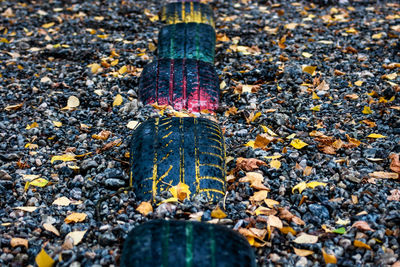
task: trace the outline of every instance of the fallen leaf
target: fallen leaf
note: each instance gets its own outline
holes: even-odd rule
[[[62,126],[62,122],[54,121],[52,121],[54,126],[57,127],[61,127]]]
[[[47,28],[45,29],[50,28],[55,25],[55,22],[52,22],[44,24],[40,27],[45,28]]]
[[[75,96],[70,96],[68,99],[67,103],[67,107],[70,108],[75,108],[79,106],[80,104],[80,103],[79,99]]]
[[[286,226],[287,227],[283,227],[279,229],[281,232],[281,233],[286,234],[288,234],[290,232],[293,236],[297,235],[297,233],[292,227]]]
[[[278,212],[276,210],[264,207],[260,206],[262,207],[258,207],[254,212],[254,214],[258,216],[259,215],[264,215],[268,216],[270,215],[274,215]]]
[[[315,181],[313,181],[308,183],[305,185],[309,188],[313,189],[318,186],[325,186],[328,184],[326,183]]]
[[[295,190],[299,190],[297,191],[301,194],[303,190],[305,190],[307,188],[307,184],[303,181],[304,182],[301,182],[296,185],[292,188],[292,192],[294,195]]]
[[[43,247],[42,249],[37,255],[35,258],[35,261],[38,266],[39,267],[52,267],[55,263],[55,261],[48,255],[44,249]]]
[[[28,212],[34,212],[37,208],[38,210],[38,207],[30,206],[23,206],[19,207],[17,207],[13,208],[16,209]]]
[[[99,64],[96,63],[90,64],[87,66],[91,68],[91,72],[94,74],[95,74],[102,70],[101,66]]]
[[[308,144],[304,142],[299,139],[293,139],[290,144],[292,146],[297,149],[301,149],[306,146],[308,145]]]
[[[394,73],[382,75],[383,76],[380,78],[385,79],[391,80],[396,79],[397,75],[398,74],[394,72]]]
[[[339,218],[335,223],[341,225],[348,225],[351,221],[349,219],[343,220]]]
[[[55,161],[61,161],[66,162],[73,161],[77,160],[75,159],[75,155],[71,154],[66,154],[58,156],[53,156],[51,160],[51,164],[52,163]]]
[[[372,138],[376,139],[381,138],[386,138],[386,136],[380,134],[376,134],[375,133],[368,135],[367,138]]]
[[[93,139],[102,140],[107,140],[111,134],[111,131],[106,130],[102,130],[99,134],[93,134],[92,137]]]
[[[313,168],[310,166],[306,166],[304,170],[303,171],[303,176],[307,176],[311,175],[312,171]]]
[[[394,172],[388,172],[379,171],[371,173],[368,175],[372,178],[385,179],[397,179],[399,178],[399,174]]]
[[[262,201],[267,198],[268,192],[270,192],[266,190],[262,190],[257,192],[256,192],[250,197],[250,201],[256,201],[254,202]]]
[[[19,104],[6,106],[4,109],[4,110],[8,111],[15,110],[13,111],[20,109],[23,105],[25,103],[21,103]]]
[[[236,163],[237,168],[247,171],[251,171],[255,169],[258,169],[260,165],[261,166],[267,165],[264,161],[256,159],[257,158],[244,158],[238,157]]]
[[[24,246],[27,250],[28,248],[28,240],[23,238],[11,238],[10,243],[11,247]]]
[[[271,136],[277,136],[277,134],[272,131],[272,130],[267,127],[263,125],[261,125],[261,126],[265,133],[269,134]]]
[[[64,219],[64,222],[68,224],[68,223],[72,223],[81,222],[85,220],[87,216],[88,215],[84,213],[80,213],[74,212],[70,214]]]
[[[298,244],[313,244],[317,243],[318,239],[318,236],[310,235],[306,233],[302,232],[304,233],[300,233],[298,237],[292,242],[294,242]]]
[[[274,138],[264,134],[259,134],[261,135],[257,135],[256,140],[255,138],[253,148],[263,148],[267,146]]]
[[[398,154],[391,154],[389,157],[389,158],[391,161],[390,165],[390,169],[395,172],[400,174],[400,162],[399,157],[400,155]]]
[[[269,215],[267,221],[268,225],[272,226],[273,227],[277,227],[275,228],[281,229],[283,227],[283,223],[282,222],[277,216],[271,215]]]
[[[119,94],[117,94],[113,102],[113,107],[116,106],[118,106],[122,104],[123,100],[122,96]]]
[[[275,159],[271,161],[270,164],[271,168],[273,168],[277,170],[281,167],[281,162],[278,160]]]
[[[356,247],[361,248],[365,248],[369,250],[371,250],[371,247],[370,246],[366,244],[361,241],[357,240],[354,240],[353,245]]]
[[[130,120],[126,126],[128,127],[126,128],[133,129],[139,124],[139,121],[133,120],[131,122]]]
[[[302,66],[302,71],[309,74],[313,76],[315,73],[315,69],[316,71],[317,66]]]
[[[347,233],[346,232],[346,229],[343,227],[342,227],[332,230],[332,233],[343,234]]]
[[[314,106],[310,108],[310,110],[315,111],[320,111],[321,105],[316,105],[318,106]]]
[[[60,236],[60,232],[51,224],[48,223],[44,223],[43,226],[44,229],[55,234],[56,236]]]
[[[303,57],[308,58],[312,57],[313,55],[307,52],[303,52],[302,55]]]
[[[28,130],[30,129],[37,128],[38,127],[38,123],[37,122],[33,122],[32,124],[26,126],[27,131]]]
[[[121,75],[127,72],[127,70],[128,70],[126,65],[122,66],[118,71],[119,74]]]
[[[369,106],[364,106],[362,113],[365,114],[372,114],[373,113]]]
[[[182,201],[187,198],[190,198],[190,195],[191,193],[189,189],[189,186],[184,183],[179,182],[178,185],[169,188],[169,190],[173,196],[173,197],[178,199]]]
[[[326,264],[337,264],[337,260],[334,254],[327,254],[324,249],[324,248],[321,249],[323,256],[324,260]]]
[[[277,201],[272,199],[265,199],[264,201],[267,206],[267,207],[272,208],[274,208],[274,205],[278,205],[281,203]]]
[[[316,99],[314,100],[319,99],[321,98],[314,92],[312,92],[312,99]]]
[[[75,246],[79,244],[83,238],[85,234],[88,231],[86,230],[82,231],[75,231],[71,232],[66,235],[66,239],[68,238],[72,238],[73,242],[73,246],[74,244]]]
[[[213,218],[222,219],[226,217],[227,217],[227,215],[223,210],[222,211],[218,205],[211,213],[211,217]]]
[[[48,180],[41,178],[37,178],[39,179],[36,179],[30,182],[29,185],[35,186],[38,187],[45,187],[49,182]]]
[[[270,190],[263,184],[264,180],[263,175],[259,173],[253,172],[247,172],[245,177],[240,178],[239,181],[240,182],[247,182],[251,183],[251,187],[252,187],[258,190]]]
[[[398,189],[394,189],[390,191],[391,195],[387,197],[387,200],[390,201],[400,201],[400,190]]]
[[[63,196],[64,197],[60,197],[53,201],[52,205],[67,206],[71,204],[71,202],[67,197]]]
[[[354,227],[360,230],[369,231],[376,231],[372,229],[366,221],[357,221],[351,226]]]
[[[305,257],[313,254],[314,252],[310,250],[302,249],[300,249],[293,247],[295,254],[299,256]]]
[[[143,201],[142,203],[135,209],[143,215],[146,216],[151,212],[153,212],[153,208],[150,202]]]
[[[40,175],[25,174],[21,174],[23,178],[24,181],[30,181],[36,179],[40,177]]]
[[[279,213],[279,217],[282,219],[286,220],[290,222],[293,222],[298,225],[305,225],[305,222],[298,217],[294,215],[288,210],[285,208],[280,207],[279,209],[278,207]]]

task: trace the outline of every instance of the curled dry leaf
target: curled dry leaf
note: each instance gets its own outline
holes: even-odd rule
[[[310,235],[306,233],[300,233],[293,242],[297,243],[298,244],[314,244],[318,242],[318,236]]]
[[[274,205],[278,205],[281,203],[277,201],[272,199],[265,199],[264,201],[266,205],[270,208],[274,208]]]
[[[313,254],[314,252],[310,250],[302,249],[300,249],[293,247],[295,254],[299,256],[305,257]]]
[[[151,212],[153,212],[153,208],[150,202],[143,201],[142,203],[135,209],[143,215],[146,216]]]
[[[75,246],[80,243],[80,242],[83,238],[85,234],[88,231],[86,230],[82,231],[74,231],[67,234],[66,239],[68,238],[72,238],[73,242],[73,246],[74,244]]]
[[[241,169],[247,171],[252,171],[259,168],[259,166],[263,166],[267,164],[264,161],[256,159],[257,158],[243,158],[239,157],[236,162],[236,165],[238,169]]]
[[[257,215],[265,215],[270,216],[268,215],[273,215],[277,214],[277,211],[276,210],[264,207],[259,207],[253,212]]]
[[[262,191],[255,192],[253,196],[250,197],[250,201],[254,201],[256,202],[265,200],[267,196],[269,191],[265,190],[260,190]]]
[[[37,208],[38,210],[38,207],[30,206],[23,206],[19,207],[13,208],[16,209],[28,212],[32,212],[36,210]]]
[[[27,250],[28,248],[28,240],[23,238],[11,238],[10,243],[11,247],[24,246]]]
[[[98,134],[96,134],[92,135],[92,138],[99,140],[107,140],[111,134],[111,131],[103,130]]]
[[[283,223],[282,222],[277,216],[271,215],[269,215],[267,221],[268,225],[272,226],[273,227],[277,227],[275,228],[281,229],[283,227]]]
[[[85,220],[88,214],[82,213],[73,212],[64,219],[64,222],[68,224],[68,223],[72,223],[81,222]]]
[[[356,247],[361,248],[365,248],[369,250],[371,250],[371,247],[367,244],[366,244],[363,242],[358,240],[354,240],[353,245]]]
[[[60,197],[53,201],[52,205],[67,206],[71,204],[71,202],[67,197],[63,196],[64,197]]]
[[[326,264],[337,264],[337,260],[335,255],[334,254],[330,254],[326,253],[324,248],[321,249],[323,256],[324,260]]]
[[[55,234],[56,236],[60,236],[60,232],[51,224],[47,223],[44,223],[43,226],[44,229]]]
[[[178,199],[182,201],[187,198],[190,198],[190,195],[191,193],[189,189],[189,186],[184,183],[179,182],[178,185],[171,187],[169,190],[173,196],[173,197]]]
[[[227,217],[227,214],[222,210],[221,209],[218,205],[211,213],[211,217],[213,218],[222,219]]]
[[[391,158],[390,168],[392,171],[400,174],[400,162],[399,158],[400,154],[391,154],[389,157],[390,160]]]
[[[245,177],[243,177],[238,181],[243,182],[248,182],[252,185],[250,186],[258,190],[270,190],[262,183],[264,182],[264,178],[262,174],[254,172],[247,172]]]
[[[398,189],[394,189],[390,191],[391,195],[389,196],[388,196],[387,200],[392,201],[400,201],[400,190]]]
[[[305,225],[305,222],[298,217],[293,214],[288,210],[285,208],[280,207],[279,209],[278,207],[279,213],[279,217],[282,219],[286,220],[290,222],[293,222],[298,225]]]
[[[360,230],[369,231],[376,231],[372,229],[366,221],[357,221],[351,226],[354,227]]]
[[[374,172],[369,174],[369,175],[371,178],[384,179],[397,179],[399,178],[399,174],[394,172],[389,172],[378,171]]]

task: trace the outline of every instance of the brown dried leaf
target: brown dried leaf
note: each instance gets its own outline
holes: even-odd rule
[[[337,264],[337,260],[334,254],[327,254],[324,249],[323,247],[321,250],[326,264]]]
[[[310,250],[302,249],[300,249],[293,247],[295,254],[299,256],[305,257],[313,254],[314,252]]]
[[[269,191],[265,190],[263,190],[261,191],[255,192],[253,196],[250,197],[250,201],[256,201],[254,202],[263,201],[267,196]]]
[[[283,227],[283,223],[282,222],[277,216],[271,215],[269,215],[267,221],[268,225],[272,226],[273,227],[277,227],[275,228],[281,229]]]
[[[397,179],[399,178],[399,174],[394,172],[388,172],[379,171],[371,173],[368,175],[372,178],[383,179]]]
[[[153,208],[150,202],[143,201],[142,203],[135,209],[143,215],[146,216],[151,212],[153,212]]]
[[[264,161],[254,158],[243,158],[239,157],[236,162],[237,169],[238,168],[247,171],[251,171],[259,168],[259,166],[267,165]]]
[[[299,225],[305,225],[305,222],[298,217],[293,214],[286,208],[279,207],[281,208],[277,209],[279,210],[279,216],[280,218],[288,221],[291,222],[291,221]]]
[[[27,250],[28,248],[28,240],[23,238],[11,238],[10,243],[11,247],[24,246]]]
[[[69,223],[76,222],[74,223],[78,222],[81,222],[85,220],[87,216],[87,214],[83,213],[81,213],[73,212],[64,219],[64,222],[68,224]]]
[[[392,201],[400,201],[400,190],[398,189],[394,189],[390,191],[391,195],[389,196],[388,196],[387,200]]]
[[[363,221],[358,221],[356,222],[351,226],[354,227],[360,230],[369,231],[376,231],[372,229],[367,222]]]
[[[390,169],[393,171],[400,174],[400,162],[399,158],[400,154],[391,154],[389,157],[390,160],[391,158]]]
[[[92,138],[99,140],[107,140],[111,134],[111,131],[103,130],[98,134],[96,134],[92,135]]]

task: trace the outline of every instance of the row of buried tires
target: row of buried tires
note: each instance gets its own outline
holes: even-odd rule
[[[183,183],[189,186],[191,199],[217,203],[226,193],[225,172],[225,145],[222,131],[216,122],[204,118],[190,117],[161,117],[147,120],[135,129],[131,140],[130,183],[138,200],[158,203],[160,194],[179,183]],[[213,12],[209,5],[194,1],[183,0],[166,4],[162,9],[160,17],[167,24],[160,30],[158,44],[158,58],[144,68],[140,79],[139,92],[140,100],[145,104],[169,105],[176,110],[184,109],[195,114],[205,110],[213,112],[219,107],[219,80],[213,64],[216,38]],[[155,220],[142,224],[131,231],[125,241],[121,261],[122,266],[255,266],[255,258],[253,250],[242,236],[226,227],[199,222]]]

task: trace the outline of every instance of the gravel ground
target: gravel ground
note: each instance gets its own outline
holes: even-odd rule
[[[298,2],[275,4],[264,1],[214,1],[218,38],[216,54],[216,68],[221,79],[222,103],[216,117],[225,131],[228,156],[228,193],[220,205],[227,217],[211,213],[217,206],[197,202],[167,203],[153,207],[155,211],[145,216],[135,209],[139,206],[132,191],[119,194],[102,203],[100,220],[95,217],[96,202],[128,183],[128,148],[132,125],[158,113],[153,107],[142,107],[137,98],[138,78],[142,69],[154,57],[158,31],[162,25],[155,16],[160,9],[159,1],[55,1],[26,2],[2,1],[0,31],[0,217],[0,265],[5,266],[35,265],[35,258],[42,249],[56,261],[57,266],[103,266],[118,265],[123,240],[132,227],[155,218],[196,219],[223,224],[241,232],[255,247],[259,266],[317,266],[336,263],[341,266],[400,266],[399,230],[400,220],[399,162],[400,142],[399,5],[392,2],[357,2],[322,3]]]

